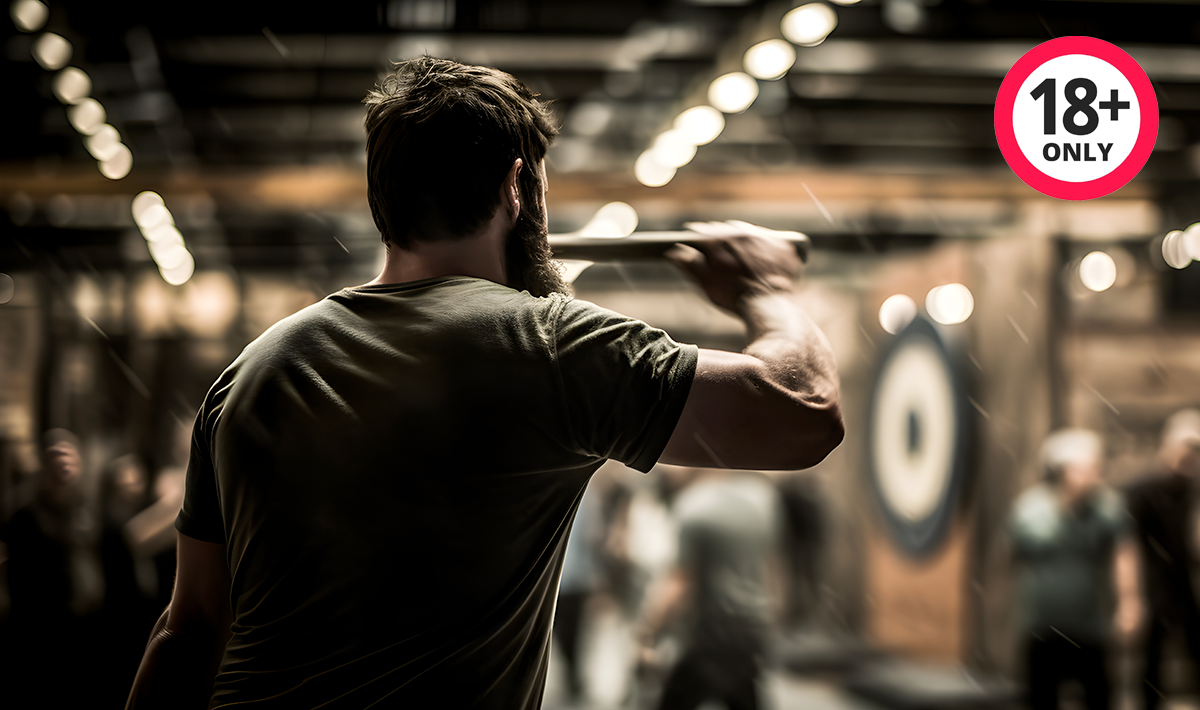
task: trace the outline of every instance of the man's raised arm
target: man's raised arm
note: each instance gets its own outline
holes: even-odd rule
[[[803,266],[791,245],[782,239],[745,235],[703,243],[702,250],[678,245],[667,256],[697,281],[715,305],[737,314],[745,322],[751,342],[743,353],[701,349],[693,383],[684,411],[661,459],[662,463],[709,467],[784,470],[807,468],[821,461],[843,440],[844,432],[839,403],[839,383],[834,357],[827,339],[799,304],[792,285]]]

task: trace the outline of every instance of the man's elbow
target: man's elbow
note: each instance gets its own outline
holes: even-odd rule
[[[840,407],[837,403],[828,403],[810,412],[810,418],[804,445],[796,449],[797,459],[795,468],[800,469],[809,468],[821,462],[843,442],[845,434],[845,429]]]
[[[794,470],[807,469],[820,463],[844,440],[845,430],[840,408],[837,403],[828,401],[817,404],[796,398],[791,400],[783,410],[776,410],[769,423],[757,432],[762,452],[770,451],[766,461],[755,467],[764,470]]]

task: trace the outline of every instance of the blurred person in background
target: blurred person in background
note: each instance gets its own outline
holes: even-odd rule
[[[642,673],[660,666],[659,637],[672,626],[680,627],[683,651],[665,678],[657,708],[661,710],[693,710],[706,701],[720,701],[730,710],[754,710],[764,705],[759,687],[769,631],[783,602],[779,595],[779,555],[784,522],[782,504],[774,485],[760,474],[667,466],[660,469],[673,498],[672,511],[678,526],[677,561],[672,571],[650,593],[639,638]]]
[[[247,347],[211,388],[196,420],[178,539],[178,570],[173,598],[151,637],[130,696],[130,708],[225,706],[269,702],[271,707],[369,707],[538,708],[542,701],[559,576],[570,527],[589,477],[609,458],[646,473],[657,462],[764,469],[803,469],[823,459],[843,438],[834,354],[793,293],[802,264],[787,241],[748,235],[726,238],[699,250],[677,246],[671,258],[695,278],[714,302],[743,318],[752,341],[743,354],[698,349],[634,319],[571,298],[548,248],[544,156],[556,130],[546,105],[510,74],[424,56],[398,64],[366,98],[368,201],[387,248],[384,269],[371,283],[340,291],[278,323]]]
[[[1200,410],[1186,409],[1173,414],[1165,423],[1157,458],[1151,470],[1128,486],[1125,492],[1128,509],[1135,522],[1148,610],[1143,650],[1143,670],[1141,686],[1146,710],[1156,709],[1166,692],[1163,672],[1164,648],[1168,639],[1175,637],[1190,660],[1191,678],[1200,678],[1200,601],[1197,596],[1196,576],[1200,571],[1200,472]]]
[[[82,482],[84,468],[78,437],[64,429],[51,429],[43,436],[42,461],[35,498],[14,513],[7,527],[8,569],[11,610],[6,632],[4,673],[10,679],[20,679],[21,687],[31,691],[39,707],[57,707],[73,700],[78,691],[94,689],[100,660],[95,654],[97,616],[105,593],[96,551],[97,525],[85,505]]]
[[[97,694],[110,707],[122,707],[126,698],[130,678],[136,672],[148,633],[163,606],[155,604],[158,584],[152,561],[133,544],[129,529],[129,522],[150,504],[149,487],[145,468],[137,456],[130,454],[115,459],[101,474],[100,497],[103,524],[100,536],[100,552],[105,588],[101,627],[107,670]]]
[[[565,551],[556,606],[553,633],[562,654],[568,697],[574,703],[585,696],[585,681],[582,663],[582,639],[587,620],[587,606],[600,583],[599,539],[603,533],[598,502],[594,487],[587,487],[579,504]]]
[[[1132,634],[1140,620],[1136,555],[1122,499],[1102,482],[1103,444],[1096,432],[1080,429],[1054,431],[1044,443],[1041,454],[1044,481],[1019,496],[1008,521],[1014,560],[1019,564],[1018,608],[1024,640],[1025,666],[1029,705],[1035,710],[1057,710],[1061,691],[1064,682],[1075,679],[1083,686],[1087,710],[1107,710],[1110,706],[1109,646],[1115,629],[1122,639]]]
[[[821,603],[821,573],[823,549],[827,533],[827,500],[821,488],[819,478],[810,475],[799,474],[777,477],[775,481],[781,498],[784,514],[784,541],[782,557],[787,574],[784,588],[787,594],[783,621],[789,630],[799,630],[814,622],[816,613]]]

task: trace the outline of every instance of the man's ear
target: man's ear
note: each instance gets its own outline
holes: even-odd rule
[[[518,184],[518,178],[523,166],[522,158],[516,158],[503,183],[501,199],[510,216],[512,222],[515,223],[520,212],[520,192]]]

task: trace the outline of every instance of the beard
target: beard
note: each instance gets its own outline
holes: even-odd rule
[[[548,240],[548,231],[545,218],[538,219],[530,213],[527,202],[523,201],[517,220],[507,237],[505,247],[505,266],[508,285],[519,291],[528,291],[532,296],[544,297],[552,294],[571,295],[571,288],[563,278],[561,265],[554,259]]]

